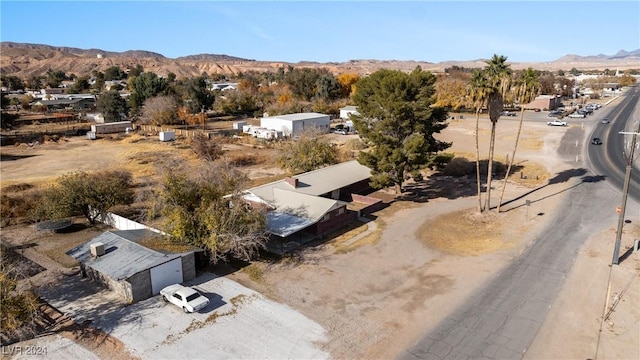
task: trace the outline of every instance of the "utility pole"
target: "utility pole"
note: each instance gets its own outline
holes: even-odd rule
[[[637,137],[640,133],[640,125],[637,132],[619,132],[619,134],[626,135],[632,135],[631,147],[628,152],[624,152],[627,161],[625,178],[622,193],[623,195],[617,230],[613,256],[612,265],[618,265],[619,261],[619,255],[621,243],[622,230],[623,228],[628,194],[631,175],[631,171],[634,160],[634,153],[637,146]]]

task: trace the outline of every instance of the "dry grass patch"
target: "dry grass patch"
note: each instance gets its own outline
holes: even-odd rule
[[[267,282],[266,281],[264,277],[264,270],[261,263],[253,263],[245,267],[243,267],[241,271],[244,273],[253,281],[260,284],[264,284]]]
[[[151,249],[158,251],[163,251],[175,253],[181,253],[190,251],[194,249],[194,247],[188,244],[176,242],[167,237],[161,236],[151,237],[145,238],[140,241],[140,245],[144,246]]]
[[[98,235],[98,231],[92,235],[86,237],[82,236],[73,236],[65,237],[66,234],[52,234],[45,242],[44,239],[38,240],[38,245],[35,249],[57,263],[68,268],[72,268],[79,265],[78,261],[66,254],[66,252],[86,242],[93,237]]]
[[[503,241],[503,234],[510,221],[504,221],[509,218],[503,214],[498,214],[491,212],[479,214],[474,210],[468,209],[444,214],[430,221],[423,223],[416,232],[416,236],[427,246],[449,254],[467,256],[475,256],[513,247],[514,243]]]
[[[538,150],[542,149],[544,145],[544,141],[537,139],[530,138],[526,139],[521,138],[519,142],[518,149],[519,150]],[[517,154],[519,152],[516,152],[516,156]]]
[[[524,163],[514,164],[515,165],[523,166],[521,170],[513,173],[509,176],[509,180],[524,186],[531,187],[537,187],[546,184],[550,180],[551,175],[545,166],[537,163],[523,162]]]
[[[380,239],[382,234],[382,230],[379,226],[377,229],[369,234],[358,240],[354,242],[346,242],[336,248],[335,254],[345,254],[355,250],[366,245],[371,245],[376,244]],[[380,223],[377,224],[380,226]]]

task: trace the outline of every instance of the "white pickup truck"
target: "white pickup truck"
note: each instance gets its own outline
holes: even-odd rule
[[[184,313],[189,313],[196,312],[206,307],[209,303],[209,299],[202,295],[196,290],[192,288],[183,286],[179,284],[175,284],[163,288],[160,292],[164,301],[169,302],[183,309]]]

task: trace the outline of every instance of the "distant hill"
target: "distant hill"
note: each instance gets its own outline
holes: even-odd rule
[[[205,54],[190,55],[172,59],[158,53],[142,50],[132,50],[121,52],[106,51],[99,49],[82,49],[69,47],[9,42],[0,42],[0,73],[13,75],[25,78],[34,75],[41,75],[51,68],[80,76],[90,74],[93,70],[104,71],[113,65],[125,69],[138,65],[161,76],[173,73],[180,77],[198,76],[204,72],[211,74],[234,74],[250,71],[275,71],[281,67],[290,65],[298,67],[325,68],[335,74],[348,72],[366,75],[383,68],[409,71],[419,66],[424,70],[435,72],[443,72],[445,68],[455,65],[467,68],[479,68],[485,66],[484,59],[439,62],[382,60],[366,59],[351,60],[340,63],[335,62],[321,63],[310,60],[296,63],[247,59],[227,55]],[[595,55],[589,56],[567,55],[550,62],[511,62],[512,69],[521,69],[529,67],[540,70],[568,70],[575,68],[586,70],[621,69],[640,68],[640,49],[629,52],[622,50],[613,55]]]
[[[640,62],[640,49],[638,49],[630,52],[623,50],[618,51],[615,55],[606,55],[602,54],[586,56],[581,56],[572,54],[566,55],[556,60],[555,62],[599,62],[607,60],[620,60]]]
[[[176,58],[175,60],[187,60],[208,61],[257,61],[252,59],[246,59],[227,55],[207,54],[200,54],[196,55],[192,55],[181,57]]]
[[[18,43],[10,42],[0,42],[1,55],[10,56],[18,56],[28,54],[36,59],[60,57],[70,56],[75,57],[97,57],[99,54],[104,56],[111,57],[144,58],[165,58],[163,55],[149,51],[139,50],[131,50],[123,52],[114,52],[97,49],[83,49],[68,47],[61,47],[39,44]]]

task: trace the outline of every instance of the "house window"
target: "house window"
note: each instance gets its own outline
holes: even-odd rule
[[[324,215],[321,221],[324,222],[324,221],[328,221],[330,218],[330,214],[325,214],[327,215]]]

